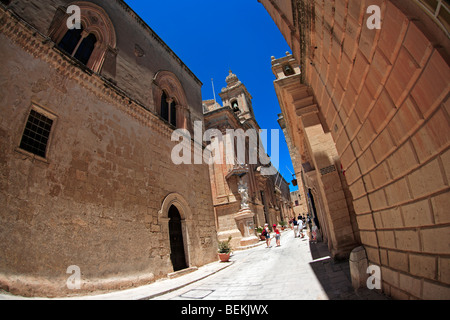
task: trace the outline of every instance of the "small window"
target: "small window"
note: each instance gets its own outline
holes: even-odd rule
[[[53,122],[54,121],[43,114],[36,111],[37,110],[32,109],[29,115],[19,148],[43,158],[46,158],[47,147]]]

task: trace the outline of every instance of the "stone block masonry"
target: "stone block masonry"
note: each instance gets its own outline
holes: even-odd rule
[[[305,1],[290,1],[294,9],[307,8],[315,20],[304,19],[288,27],[295,31],[285,35],[298,61],[302,61],[303,83],[312,86],[326,126],[330,129],[343,165],[352,195],[362,242],[365,247],[370,262],[381,266],[384,292],[397,299],[449,299],[448,258],[450,251],[449,214],[446,204],[449,197],[449,168],[450,122],[449,108],[450,70],[448,62],[450,43],[444,27],[426,13],[426,5],[393,0],[367,1],[340,0],[332,1]],[[382,20],[381,29],[369,30],[366,26],[368,5],[380,6]],[[261,1],[283,31],[288,20],[279,19],[282,13],[273,0]],[[302,50],[296,50],[295,42],[305,41]]]

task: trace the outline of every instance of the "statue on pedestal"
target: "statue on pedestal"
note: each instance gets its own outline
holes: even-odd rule
[[[241,209],[249,209],[249,202],[248,187],[247,183],[245,183],[241,180],[239,183],[238,187],[238,191],[241,196]]]

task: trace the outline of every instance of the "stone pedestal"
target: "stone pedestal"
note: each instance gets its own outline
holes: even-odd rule
[[[242,239],[240,241],[240,246],[242,247],[252,245],[258,243],[259,241],[255,234],[254,222],[253,218],[255,214],[249,209],[241,209],[234,217],[237,225],[242,235]]]

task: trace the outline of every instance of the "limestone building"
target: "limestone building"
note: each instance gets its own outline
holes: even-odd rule
[[[208,165],[175,165],[171,160],[171,151],[175,144],[170,137],[177,127],[192,131],[194,121],[203,121],[201,82],[163,41],[121,0],[70,1],[66,0],[1,0],[0,9],[0,147],[0,287],[16,294],[31,296],[54,296],[78,294],[99,290],[124,288],[148,283],[180,269],[207,264],[217,259],[217,239]],[[70,30],[67,23],[73,12],[67,8],[73,5],[80,9],[81,25]],[[77,277],[76,270],[80,272],[81,287],[72,290],[67,284],[69,277]]]
[[[291,153],[299,153],[293,159],[293,164],[299,188],[298,196],[306,201],[306,210],[316,221],[324,239],[327,243],[330,252],[334,258],[347,258],[352,250],[360,243],[359,234],[352,198],[341,167],[341,163],[334,142],[330,133],[323,129],[316,103],[313,96],[306,86],[302,86],[300,80],[301,73],[299,65],[291,54],[279,59],[272,59],[272,69],[277,79],[274,83],[276,91],[283,114],[282,127],[289,141],[287,146],[292,149]],[[296,98],[292,108],[292,97]]]
[[[302,170],[307,185],[309,168],[300,168],[309,161],[310,169],[315,169],[319,184],[332,171],[340,178],[346,173],[341,185],[349,188],[361,240],[370,264],[380,267],[383,292],[397,299],[450,299],[450,216],[449,205],[450,141],[449,92],[450,87],[449,50],[449,1],[349,0],[324,1],[302,0],[259,0],[270,14],[292,49],[292,55],[273,62],[278,76],[276,82],[290,138],[297,154],[297,170]],[[330,148],[326,154],[333,156],[318,157],[308,144],[322,137]],[[324,203],[331,201],[334,191],[324,183],[320,197]],[[353,221],[348,219],[341,227],[353,228]],[[331,140],[336,150],[331,149]]]
[[[270,225],[277,224],[282,221],[289,221],[291,215],[289,185],[281,175],[276,170],[269,175],[264,174],[264,168],[270,164],[266,154],[258,136],[260,128],[255,118],[252,103],[252,97],[238,77],[230,71],[229,75],[226,79],[227,87],[222,89],[220,96],[223,102],[223,106],[213,100],[204,101],[205,129],[218,129],[222,138],[216,140],[222,161],[214,161],[210,166],[211,184],[218,236],[219,240],[225,240],[232,235],[232,244],[234,248],[244,247],[256,243],[255,228],[266,223]],[[241,132],[245,146],[242,161],[239,161],[238,141],[239,135],[233,136],[227,135],[230,130],[234,133]],[[258,149],[258,158],[252,162],[250,154]],[[260,151],[264,155],[262,163],[259,155]]]
[[[304,192],[296,191],[294,191],[290,193],[291,200],[291,204],[293,211],[293,217],[298,218],[299,215],[306,217],[310,210],[308,206],[307,200],[303,197]]]

